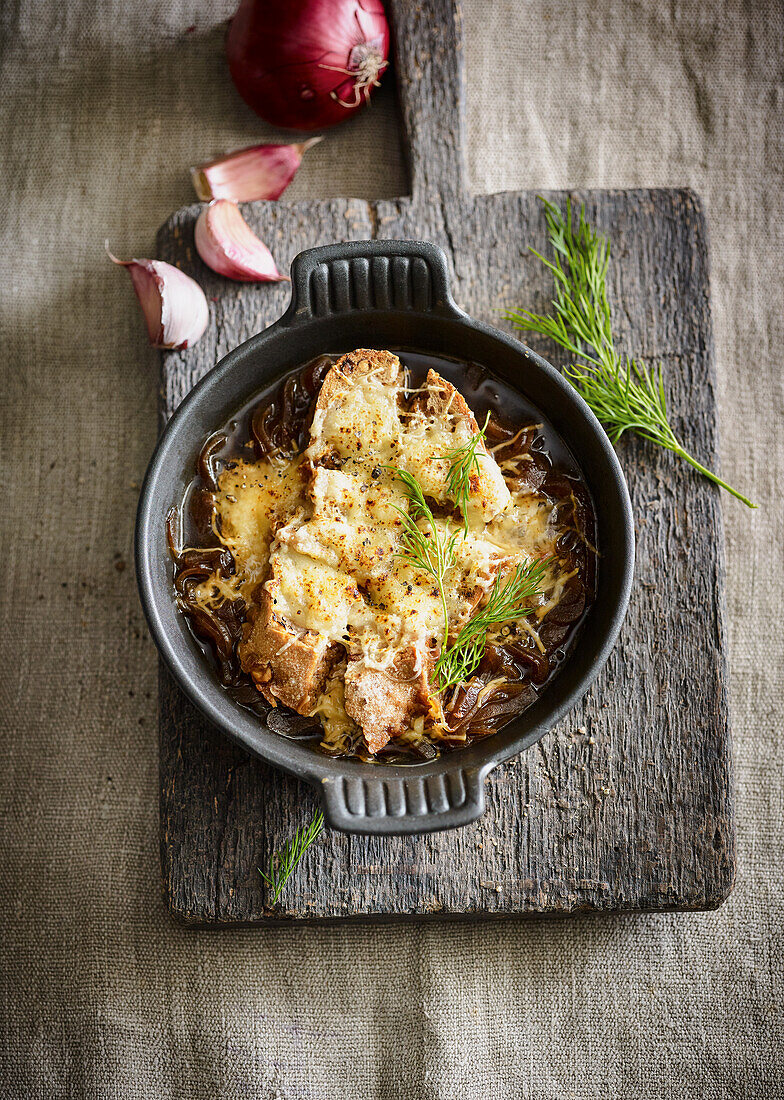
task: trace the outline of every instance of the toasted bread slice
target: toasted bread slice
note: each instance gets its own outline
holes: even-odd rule
[[[404,372],[398,357],[386,351],[358,349],[343,356],[326,375],[314,409],[307,455],[313,466],[334,464],[337,468],[353,460],[365,465],[370,461],[383,463],[391,460],[400,428],[398,396],[404,379]]]
[[[306,631],[296,631],[274,613],[271,593],[262,587],[256,616],[247,637],[240,645],[239,650],[243,669],[250,674],[258,689],[273,706],[280,702],[301,714],[309,714],[315,706],[317,699],[340,652],[338,644],[325,644],[319,635]]]
[[[348,388],[369,375],[376,377],[381,384],[390,386],[403,384],[403,368],[398,356],[385,350],[357,349],[342,356],[325,376],[315,407],[315,412],[327,410],[344,397]]]
[[[388,672],[367,667],[360,659],[349,658],[345,676],[345,708],[348,715],[361,727],[368,749],[375,754],[386,746],[392,738],[407,730],[415,718],[432,710],[428,684],[428,662],[419,658],[416,650],[412,646],[398,655],[394,664]]]
[[[346,641],[349,621],[360,622],[364,614],[365,601],[352,578],[322,561],[315,560],[279,542],[271,553],[267,579],[258,591],[256,608],[251,627],[239,648],[242,667],[252,675],[258,687],[269,700],[276,699],[305,715],[311,711],[337,656],[343,651],[339,641]]]
[[[317,466],[313,471],[309,492],[312,503],[312,516],[299,530],[284,536],[289,544],[332,563],[361,582],[376,570],[381,562],[395,553],[402,524],[397,509],[407,503],[403,494],[382,486],[368,474],[350,474]]]

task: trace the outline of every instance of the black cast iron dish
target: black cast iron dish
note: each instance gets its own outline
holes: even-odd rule
[[[614,451],[601,426],[579,396],[552,366],[517,340],[465,315],[451,297],[446,257],[434,244],[410,241],[361,241],[304,251],[292,263],[292,303],[279,321],[228,354],[193,390],[173,415],[154,452],[141,492],[136,525],[136,569],[142,603],[155,643],[182,689],[215,725],[252,753],[322,789],[326,820],[331,827],[358,833],[397,834],[425,832],[467,824],[480,816],[484,808],[483,780],[493,767],[537,742],[586,691],[602,667],[616,639],[627,608],[634,564],[634,531],[628,490]],[[231,699],[220,686],[176,606],[164,526],[168,509],[180,504],[204,439],[259,389],[282,373],[326,351],[338,353],[362,346],[424,352],[484,364],[539,408],[567,443],[581,467],[594,500],[600,551],[598,595],[568,661],[542,697],[501,731],[469,747],[417,766],[376,765],[322,756],[306,745],[280,736]]]

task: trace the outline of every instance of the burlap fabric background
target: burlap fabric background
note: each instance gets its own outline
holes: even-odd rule
[[[3,943],[0,1089],[2,1097],[362,1098],[773,1097],[782,1095],[782,626],[783,529],[781,202],[784,114],[782,9],[778,3],[542,0],[466,3],[469,163],[474,189],[691,184],[703,195],[710,219],[724,473],[761,503],[754,515],[725,497],[740,863],[737,889],[719,913],[397,928],[195,932],[172,924],[158,896],[156,655],[142,623],[132,577],[131,534],[137,488],[155,437],[157,354],[148,350],[127,278],[103,256],[104,238],[119,255],[151,255],[155,229],[175,207],[192,199],[187,165],[268,132],[240,103],[227,80],[219,43],[232,1],[6,0],[3,9],[0,145],[2,149],[3,585],[0,677]],[[389,95],[310,154],[288,195],[395,195],[406,187]]]

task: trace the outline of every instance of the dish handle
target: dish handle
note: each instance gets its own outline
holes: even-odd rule
[[[280,323],[291,325],[310,320],[354,312],[393,311],[437,314],[460,318],[466,317],[453,300],[450,285],[450,273],[446,255],[438,246],[425,241],[364,240],[347,242],[308,250],[296,255],[291,266],[292,300]]]
[[[398,777],[363,776],[322,778],[326,823],[331,827],[345,832],[368,834],[412,834],[435,831],[465,825],[479,818],[484,811],[484,779],[490,767],[466,767],[426,776],[411,774]]]

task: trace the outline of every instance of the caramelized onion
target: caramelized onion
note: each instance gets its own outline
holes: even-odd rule
[[[227,441],[226,436],[219,431],[207,439],[200,452],[197,461],[197,471],[208,490],[217,491],[217,483],[212,461],[214,455],[224,447]]]
[[[304,448],[315,402],[325,376],[334,361],[328,356],[324,355],[312,361],[299,374],[291,376],[281,385],[271,401],[258,405],[251,414],[250,434],[258,458],[269,458],[277,456],[292,457]]]

